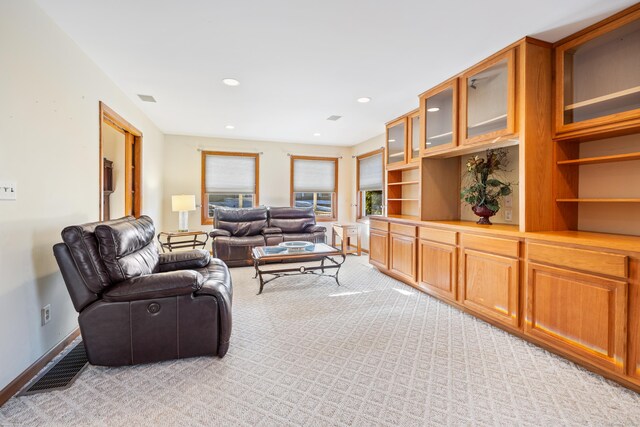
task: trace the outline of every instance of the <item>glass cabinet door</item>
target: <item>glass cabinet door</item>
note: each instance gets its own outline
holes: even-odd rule
[[[421,146],[422,150],[427,152],[451,148],[457,146],[457,78],[426,92],[420,96],[421,113],[423,118],[424,134],[424,140]]]
[[[556,53],[556,58],[559,76],[557,89],[562,98],[556,110],[556,130],[571,130],[588,126],[620,121],[632,117],[640,117],[640,12],[635,19],[622,25],[615,22],[607,32],[595,31],[593,35],[572,40],[559,47]]]
[[[464,144],[478,142],[514,133],[515,90],[514,59],[514,51],[512,50],[487,61],[464,75],[462,79],[462,110],[461,119]]]
[[[420,111],[415,111],[408,116],[408,127],[409,125],[408,134],[409,141],[408,152],[408,162],[418,161],[420,156]]]
[[[387,125],[387,165],[401,164],[406,163],[406,118],[404,117]]]

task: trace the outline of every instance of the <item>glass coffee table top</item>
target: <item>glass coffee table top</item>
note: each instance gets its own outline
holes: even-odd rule
[[[324,256],[337,255],[341,254],[341,251],[324,243],[317,243],[304,250],[294,250],[288,249],[278,246],[262,246],[253,248],[252,252],[254,260],[267,259],[272,259],[301,258],[319,256],[317,255]]]

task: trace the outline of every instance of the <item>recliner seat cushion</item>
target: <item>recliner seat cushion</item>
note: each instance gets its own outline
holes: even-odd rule
[[[147,216],[142,216],[136,220],[113,224],[101,224],[95,227],[95,233],[98,243],[100,255],[112,282],[116,283],[138,276],[154,273],[157,268],[159,257],[158,250],[154,240],[155,230],[152,220]]]
[[[256,208],[246,208],[234,209],[216,208],[214,212],[214,228],[225,230],[235,237],[242,237],[259,235],[264,228],[267,227],[267,209],[262,207]]]
[[[100,293],[111,284],[111,280],[101,256],[100,255],[98,243],[94,233],[97,226],[101,224],[110,225],[114,225],[135,220],[134,216],[126,216],[126,217],[104,222],[96,222],[79,225],[69,226],[63,229],[61,235],[87,288],[96,294]]]
[[[316,223],[315,214],[312,208],[273,207],[269,209],[269,227],[276,227],[281,229],[284,234],[289,233],[301,233],[305,232],[305,228]]]
[[[261,234],[256,236],[236,237],[217,237],[214,241],[213,245],[214,249],[214,256],[223,260],[251,260],[251,251],[253,247],[260,246],[265,246],[265,238]]]

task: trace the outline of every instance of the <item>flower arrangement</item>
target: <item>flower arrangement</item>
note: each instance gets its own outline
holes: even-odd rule
[[[506,171],[508,166],[507,151],[503,148],[499,149],[489,149],[486,153],[486,159],[482,158],[477,155],[469,158],[466,163],[466,172],[464,178],[463,187],[461,191],[461,200],[470,205],[474,213],[481,217],[477,224],[491,224],[488,218],[498,212],[500,208],[500,202],[503,197],[512,193],[512,183],[506,182],[501,178],[500,173]]]

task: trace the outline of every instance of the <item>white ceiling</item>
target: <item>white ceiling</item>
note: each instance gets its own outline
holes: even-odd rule
[[[456,1],[414,0],[377,1],[365,0],[163,0],[36,0],[41,6],[165,133],[317,144],[353,145],[384,132],[384,123],[418,106],[417,95],[524,36],[529,35],[549,41],[555,41],[631,4],[636,0],[460,0]],[[240,79],[240,87],[227,87],[220,82],[225,77]],[[157,104],[140,102],[136,94],[154,95]],[[358,104],[355,99],[366,96],[373,98],[369,104]],[[327,116],[336,114],[344,117],[336,122],[326,121]],[[236,126],[234,130],[224,129],[228,124]]]

